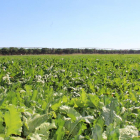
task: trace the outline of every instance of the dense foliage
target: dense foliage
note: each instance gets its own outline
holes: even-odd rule
[[[23,54],[21,55],[34,54],[39,54],[37,55],[42,54],[140,54],[140,50],[114,50],[98,49],[90,49],[86,48],[82,49],[76,48],[66,48],[62,49],[58,48],[25,48],[27,49],[23,48],[9,47],[11,48],[1,48],[0,50],[0,54],[3,55],[19,55]]]
[[[20,140],[24,139],[31,140],[108,140],[139,140],[140,122],[140,56],[136,55],[87,55],[55,56],[49,56],[14,56],[0,57],[0,140]]]

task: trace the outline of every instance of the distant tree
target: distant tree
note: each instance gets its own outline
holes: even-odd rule
[[[49,52],[48,48],[42,48],[41,51],[42,54],[47,54]]]
[[[26,54],[27,52],[27,50],[23,48],[20,48],[18,51],[19,54]]]
[[[63,53],[65,54],[69,54],[69,49],[63,49]]]
[[[137,50],[138,55],[140,52],[140,50]]]
[[[55,54],[56,52],[54,51],[56,51],[53,47],[51,50],[51,54]]]
[[[94,49],[90,49],[84,48],[86,49],[68,48],[62,49],[58,48],[54,49],[56,48],[47,48],[37,49],[39,48],[31,49],[19,48],[19,49],[15,47],[11,47],[9,48],[4,48],[0,49],[0,54],[4,55],[8,55],[23,54],[71,54],[75,53],[76,55],[76,53],[91,54],[97,53],[102,54],[140,54],[140,50],[106,50],[102,49],[98,50]]]
[[[62,54],[63,53],[62,49],[56,49],[55,53],[56,51],[56,54]]]
[[[41,49],[40,49],[36,48],[38,49],[33,49],[33,54],[41,54]]]
[[[82,50],[80,49],[78,49],[78,53],[82,53]]]
[[[70,54],[71,54],[75,53],[75,49],[71,48],[70,50]]]
[[[12,55],[14,55],[18,53],[18,48],[14,47],[10,47],[9,49],[9,53]]]
[[[133,54],[134,52],[134,50],[129,50],[129,54]]]
[[[9,53],[9,49],[7,48],[2,48],[1,51],[2,55],[8,55]]]
[[[33,54],[33,49],[28,49],[28,54]]]

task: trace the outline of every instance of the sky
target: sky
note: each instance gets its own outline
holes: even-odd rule
[[[0,0],[0,47],[23,47],[27,48],[31,47],[44,48],[85,48],[108,49],[140,49],[140,0]]]

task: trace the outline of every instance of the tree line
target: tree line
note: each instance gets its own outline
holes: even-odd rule
[[[140,50],[113,50],[97,49],[90,49],[84,48],[86,49],[72,48],[66,48],[62,49],[58,48],[44,48],[38,49],[40,48],[36,48],[30,49],[32,48],[27,49],[23,48],[12,47],[8,48],[4,47],[6,48],[1,48],[0,51],[0,55],[31,55],[48,54],[140,54]]]

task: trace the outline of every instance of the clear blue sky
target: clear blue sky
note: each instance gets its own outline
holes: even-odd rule
[[[92,48],[102,48],[125,49],[129,49],[140,48],[140,0],[0,0],[0,47],[38,47],[61,48]]]

